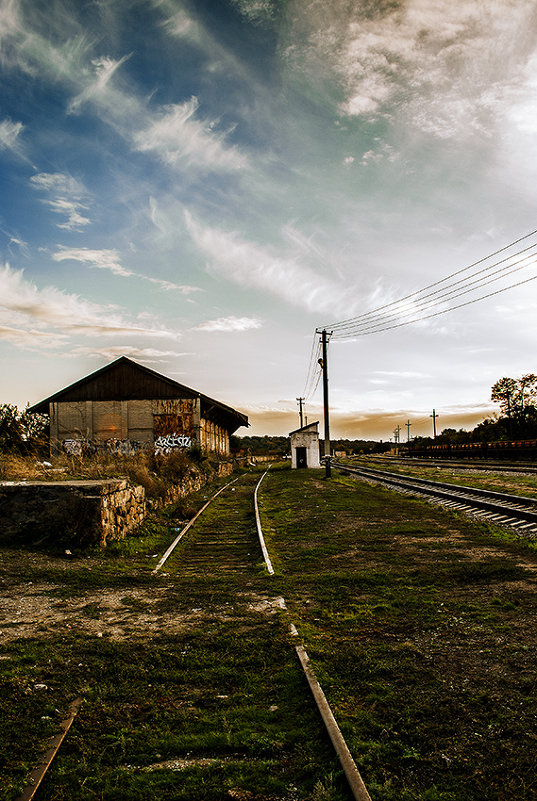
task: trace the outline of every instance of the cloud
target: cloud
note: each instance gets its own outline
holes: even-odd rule
[[[129,277],[133,275],[133,272],[123,267],[120,262],[120,253],[116,250],[94,250],[86,248],[73,248],[61,247],[59,251],[53,254],[52,257],[55,261],[60,262],[67,260],[73,260],[88,264],[91,267],[108,270],[114,274],[124,277]]]
[[[223,171],[233,171],[248,167],[248,160],[236,148],[224,146],[225,133],[217,133],[215,121],[206,123],[194,117],[200,105],[196,97],[192,97],[189,101],[164,107],[148,120],[148,124],[133,135],[133,141],[136,149],[143,152],[154,152],[164,163],[174,167],[184,164],[195,167]]]
[[[236,148],[225,143],[230,130],[218,130],[218,119],[203,120],[198,114],[199,103],[195,97],[181,104],[151,107],[149,98],[131,87],[121,68],[134,54],[129,53],[117,58],[94,53],[96,42],[84,30],[71,10],[47,14],[45,35],[44,20],[29,6],[20,6],[13,0],[0,0],[0,61],[6,68],[17,69],[62,86],[73,95],[67,106],[67,113],[76,114],[86,107],[112,128],[135,150],[155,155],[166,164],[179,169],[193,168],[221,172],[237,171],[248,166],[248,159]],[[88,222],[83,216],[78,217],[76,205],[66,227],[78,228]],[[5,126],[5,137],[12,140],[17,130]],[[54,209],[59,212],[66,211],[66,198]],[[176,33],[181,30],[178,15]],[[52,45],[52,41],[64,42],[59,46]]]
[[[20,122],[13,122],[9,119],[5,118],[0,124],[0,150],[9,150],[18,153],[20,149],[18,139],[24,128],[23,124]]]
[[[104,347],[95,345],[94,347],[88,346],[81,346],[70,349],[65,355],[71,358],[75,358],[91,356],[109,360],[114,360],[122,356],[154,363],[160,363],[171,357],[177,357],[187,355],[170,350],[162,350],[144,347],[138,347],[130,345],[121,345]]]
[[[290,46],[285,55],[297,69],[304,64],[321,74],[330,74],[343,90],[345,97],[340,106],[341,113],[349,117],[375,118],[381,116],[392,121],[396,114],[408,124],[440,138],[471,136],[477,132],[486,137],[496,126],[498,114],[510,104],[514,86],[523,91],[526,65],[534,49],[537,36],[534,0],[495,0],[485,5],[469,0],[410,0],[404,3],[373,4],[366,2],[347,3],[342,0],[323,5],[311,0],[305,3],[294,2],[288,19],[293,21],[289,34]]]
[[[195,220],[189,212],[185,212],[185,218],[188,229],[195,243],[207,259],[209,269],[244,287],[250,287],[273,294],[290,304],[304,308],[312,312],[331,312],[334,316],[344,313],[352,313],[353,306],[349,301],[349,286],[332,282],[303,266],[293,259],[274,256],[255,244],[241,239],[237,234],[203,226]]]
[[[207,321],[197,326],[194,330],[198,330],[210,332],[241,332],[262,327],[262,322],[256,318],[241,317],[229,316]]]
[[[60,246],[60,250],[53,254],[52,258],[58,262],[69,260],[77,261],[86,264],[91,268],[103,269],[108,270],[115,275],[126,278],[134,278],[150,282],[167,291],[178,291],[184,294],[191,294],[202,289],[189,285],[179,285],[170,281],[140,274],[124,267],[121,263],[121,256],[117,250],[97,250],[86,248],[69,248]]]
[[[117,60],[105,56],[101,56],[92,60],[93,76],[88,70],[89,78],[89,82],[85,87],[76,97],[72,99],[68,106],[68,113],[76,113],[85,102],[92,101],[97,102],[107,98],[109,89],[108,85],[111,79],[120,66],[128,60],[132,54],[128,54]]]
[[[254,24],[264,24],[272,22],[276,18],[278,11],[278,6],[275,0],[232,0],[233,5],[237,7],[240,13],[250,22]]]
[[[408,419],[411,424],[410,432],[411,436],[432,436],[432,422],[429,411],[401,409],[394,411],[379,409],[342,410],[332,405],[330,416],[330,430],[332,439],[346,438],[351,439],[369,439],[389,441],[393,436],[394,429],[399,425],[401,429],[401,439],[406,441],[407,428],[405,424]],[[298,427],[297,405],[295,400],[283,400],[274,406],[264,405],[248,405],[241,409],[248,416],[251,426],[247,434],[260,435],[268,434],[277,435],[285,435]],[[491,404],[469,404],[444,408],[438,426],[438,431],[448,428],[464,428],[469,431],[495,411]],[[308,423],[320,421],[320,434],[323,438],[323,406],[310,402],[305,407]]]
[[[18,347],[31,349],[50,348],[56,348],[66,343],[67,337],[63,335],[52,332],[42,331],[35,329],[22,329],[0,324],[0,341],[6,341]],[[0,307],[0,314],[3,312]]]
[[[399,378],[430,378],[430,374],[416,371],[394,371],[378,370],[374,372],[376,375],[380,375]]]
[[[37,348],[44,343],[48,345],[53,344],[55,336],[63,338],[76,335],[91,336],[133,336],[154,337],[175,340],[179,337],[178,333],[161,328],[141,325],[128,319],[116,306],[96,304],[79,296],[65,292],[53,287],[39,288],[33,283],[25,279],[22,271],[14,270],[7,264],[0,268],[0,326],[13,329],[19,328],[32,336],[19,337],[18,344],[23,347],[32,342]]]
[[[89,206],[85,200],[88,194],[83,185],[71,176],[63,173],[38,173],[30,178],[30,183],[35,189],[48,193],[50,197],[42,201],[51,208],[54,213],[65,215],[67,219],[62,223],[58,223],[57,227],[72,231],[80,230],[91,222],[89,218],[84,216],[81,212],[88,210]]]

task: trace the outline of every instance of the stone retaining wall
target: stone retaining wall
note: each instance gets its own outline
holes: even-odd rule
[[[122,538],[143,521],[146,511],[145,491],[143,487],[132,487],[125,480],[89,481],[35,482],[0,482],[0,543],[53,541],[60,544],[79,546],[93,544],[105,545],[107,541]]]
[[[99,544],[104,547],[107,542],[123,538],[142,523],[149,505],[155,507],[171,503],[201,489],[210,479],[206,474],[191,470],[179,485],[170,488],[163,500],[156,503],[147,504],[143,486],[131,486],[126,480],[110,480],[39,482],[0,482],[0,544],[53,542],[66,547],[76,547]],[[233,470],[233,463],[220,463],[217,470],[217,477],[229,475]]]
[[[181,483],[169,488],[163,500],[154,505],[159,506],[167,505],[198,491],[211,479],[205,473],[200,473],[194,470],[190,470],[188,474],[183,477]],[[223,462],[218,464],[215,478],[224,477],[231,474],[234,468],[233,464],[229,462]]]

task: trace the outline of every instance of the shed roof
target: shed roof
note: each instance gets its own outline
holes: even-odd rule
[[[95,401],[107,401],[200,398],[202,416],[222,422],[231,433],[240,427],[249,425],[247,416],[226,405],[135,362],[123,356],[50,396],[31,407],[29,411],[49,414],[49,403],[73,402],[90,400]]]
[[[318,429],[319,421],[316,421],[309,424],[289,433],[289,436],[291,436],[298,433],[302,433],[310,431],[312,434],[315,427],[315,433],[318,433]]]

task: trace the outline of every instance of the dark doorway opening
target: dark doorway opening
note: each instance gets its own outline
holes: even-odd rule
[[[296,464],[297,468],[307,468],[307,448],[303,447],[296,447]]]

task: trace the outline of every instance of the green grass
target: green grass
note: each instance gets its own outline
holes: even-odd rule
[[[156,577],[150,572],[184,520],[185,508],[172,508],[148,521],[138,535],[104,553],[84,552],[69,561],[52,553],[4,550],[0,573],[6,592],[35,592],[65,608],[66,624],[11,639],[0,648],[0,735],[5,746],[0,767],[0,797],[12,801],[73,697],[84,696],[83,706],[39,792],[39,801],[85,799],[140,801],[156,797],[209,801],[349,801],[348,791],[308,691],[287,632],[287,622],[294,622],[374,801],[537,801],[536,739],[537,693],[534,680],[537,647],[535,553],[500,531],[418,500],[341,476],[326,482],[320,471],[271,470],[261,487],[260,502],[264,533],[277,575],[269,577],[260,560],[251,495],[261,471],[245,474],[233,492],[227,490],[206,511]],[[113,596],[124,634],[113,636],[108,599]],[[288,612],[265,612],[262,602],[284,596]],[[198,509],[210,494],[207,490],[188,500]],[[5,632],[17,632],[17,619],[6,621]]]
[[[324,481],[319,475],[294,472],[277,481],[272,475],[263,492],[263,513],[269,550],[274,553],[291,616],[297,623],[374,801],[424,798],[462,801],[537,798],[534,720],[537,713],[537,692],[531,681],[536,654],[534,608],[537,598],[533,575],[520,560],[535,568],[535,555],[521,543],[507,540],[500,531],[452,514],[421,501],[344,477]]]
[[[48,582],[44,593],[58,598],[68,612],[78,603],[76,615],[62,631],[10,642],[0,652],[0,671],[9,683],[0,716],[0,731],[11,761],[0,765],[0,798],[15,799],[27,774],[73,697],[82,696],[85,702],[39,791],[39,799],[116,799],[138,801],[165,796],[170,799],[205,799],[209,801],[232,798],[346,801],[348,796],[340,770],[313,703],[292,645],[278,615],[255,610],[253,604],[272,595],[257,549],[251,494],[258,475],[246,476],[243,491],[224,493],[208,510],[203,523],[173,555],[158,576],[150,574],[156,560],[175,535],[177,510],[171,509],[142,528],[140,535],[104,553],[86,553],[66,562],[50,555],[39,560],[26,551],[21,572],[25,582]],[[198,540],[219,530],[243,531],[246,547],[252,549],[250,570],[230,569],[244,557],[244,548],[230,547],[219,556],[227,567],[219,571],[213,563],[196,575],[183,573]],[[108,634],[106,603],[109,592],[116,593],[119,606],[128,613],[152,614],[186,622],[171,633],[152,632],[150,624],[119,639]],[[103,637],[87,633],[83,626],[100,620]],[[85,592],[94,595],[100,586],[104,602],[84,601]],[[16,582],[15,560],[4,569],[11,582]],[[23,731],[9,724],[9,719],[26,721]],[[44,708],[53,710],[52,720],[42,723]],[[199,507],[205,500],[202,493],[190,501]],[[13,689],[20,684],[26,689],[17,695]],[[32,689],[43,682],[47,690]],[[169,766],[181,762],[181,770]]]

